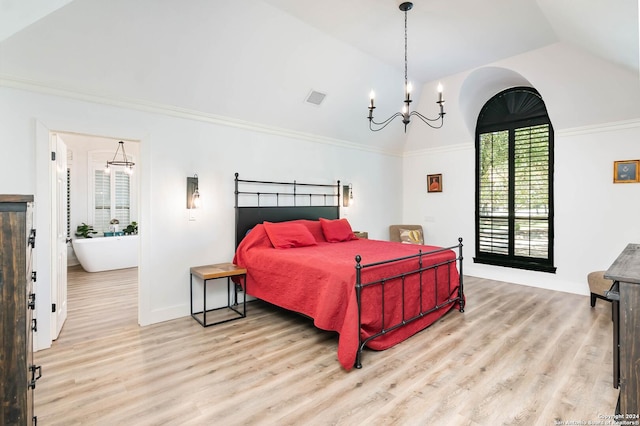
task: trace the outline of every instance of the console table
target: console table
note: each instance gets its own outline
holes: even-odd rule
[[[640,336],[638,332],[640,328],[640,244],[628,244],[627,246],[605,273],[603,277],[613,280],[619,289],[619,303],[617,312],[614,312],[614,344],[618,339],[618,348],[614,347],[614,366],[618,362],[619,370],[619,381],[620,393],[617,412],[623,415],[637,416],[640,411]]]

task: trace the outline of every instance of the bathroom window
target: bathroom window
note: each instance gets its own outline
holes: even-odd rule
[[[131,197],[132,177],[121,167],[112,167],[110,173],[106,173],[104,168],[107,160],[111,159],[113,154],[108,152],[95,151],[89,153],[89,163],[91,171],[89,175],[89,222],[98,233],[109,231],[111,219],[118,219],[121,230],[131,223],[132,212]]]
[[[94,170],[94,218],[93,225],[95,230],[99,232],[107,231],[109,227],[109,223],[111,219],[111,175],[106,173],[102,170]]]
[[[131,200],[130,191],[130,175],[123,171],[116,171],[114,174],[114,202],[115,200],[114,209],[114,216],[119,222],[122,227],[126,227],[130,222],[130,198]]]
[[[122,227],[126,227],[130,222],[130,176],[123,171],[115,170],[108,174],[103,170],[94,170],[94,229],[99,232],[108,231],[112,219],[117,219]]]

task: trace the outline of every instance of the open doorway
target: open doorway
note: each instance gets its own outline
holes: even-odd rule
[[[57,167],[51,172],[52,192],[51,215],[52,233],[52,256],[51,293],[52,303],[51,334],[52,340],[56,340],[62,328],[67,310],[68,267],[75,271],[103,271],[107,268],[137,268],[138,242],[136,234],[135,239],[124,238],[124,233],[136,232],[139,214],[138,178],[135,171],[113,166],[105,171],[106,161],[111,161],[119,148],[126,144],[126,158],[135,163],[139,156],[139,142],[68,132],[51,132],[52,158],[64,156],[64,161],[56,162]],[[107,252],[114,249],[113,244],[125,240],[128,246],[135,245],[127,262],[122,265],[113,264],[95,269],[95,264],[87,265],[87,258],[82,258],[84,265],[80,261],[71,240],[92,238],[91,261],[100,264],[105,257],[114,258]],[[110,246],[106,253],[102,247],[106,241]],[[60,169],[65,166],[63,185]],[[122,159],[123,152],[118,152],[118,159]],[[116,252],[120,255],[123,251],[115,247]],[[70,274],[71,280],[79,274]]]

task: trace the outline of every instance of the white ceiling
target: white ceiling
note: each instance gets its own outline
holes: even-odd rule
[[[639,0],[615,0],[615,3],[595,0],[571,1],[545,0],[429,0],[414,2],[413,8],[408,12],[410,75],[417,82],[430,81],[541,47],[559,41],[567,41],[609,61],[639,72],[640,66]],[[403,67],[403,14],[398,7],[402,0],[326,0],[320,1],[302,0],[265,0],[263,1],[290,14],[304,22],[395,67]],[[0,0],[0,42],[35,22],[74,0]]]
[[[0,0],[0,41],[5,39],[37,21],[52,12],[74,0]]]
[[[134,99],[357,143],[397,153],[406,139],[400,129],[370,134],[365,120],[368,92],[373,88],[388,100],[402,92],[404,15],[394,0],[139,0],[0,0],[0,79],[22,79],[42,85],[122,99]],[[567,43],[630,73],[639,74],[638,0],[420,0],[408,14],[409,78],[420,91],[421,85],[557,43]],[[328,94],[321,107],[311,106],[302,102],[312,89]],[[379,103],[380,118],[392,114],[400,106],[388,101],[386,111]]]
[[[503,0],[418,0],[408,13],[409,78],[419,82],[431,81],[561,41],[569,42],[605,59],[639,72],[639,59],[638,0]],[[289,0],[263,0],[268,3],[289,13],[304,22],[393,66],[403,67],[404,15],[397,7],[402,1],[386,0],[333,0],[311,1]]]

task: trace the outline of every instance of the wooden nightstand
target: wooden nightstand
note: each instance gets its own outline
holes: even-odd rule
[[[232,263],[221,263],[219,264],[205,265],[190,268],[190,290],[191,316],[204,327],[218,324],[246,317],[246,292],[243,292],[242,311],[238,310],[238,291],[235,283],[231,283],[231,277],[237,276],[244,280],[246,286],[246,269],[238,267]],[[220,307],[211,309],[207,309],[206,300],[207,281],[221,278],[227,278],[227,305]],[[203,280],[203,310],[198,312],[194,312],[193,303],[193,277],[195,276]],[[213,323],[207,323],[207,313],[223,309],[232,311],[233,313],[231,318],[224,317]],[[234,299],[232,300],[232,285]]]
[[[368,232],[366,231],[354,231],[355,236],[362,239],[368,239]]]

